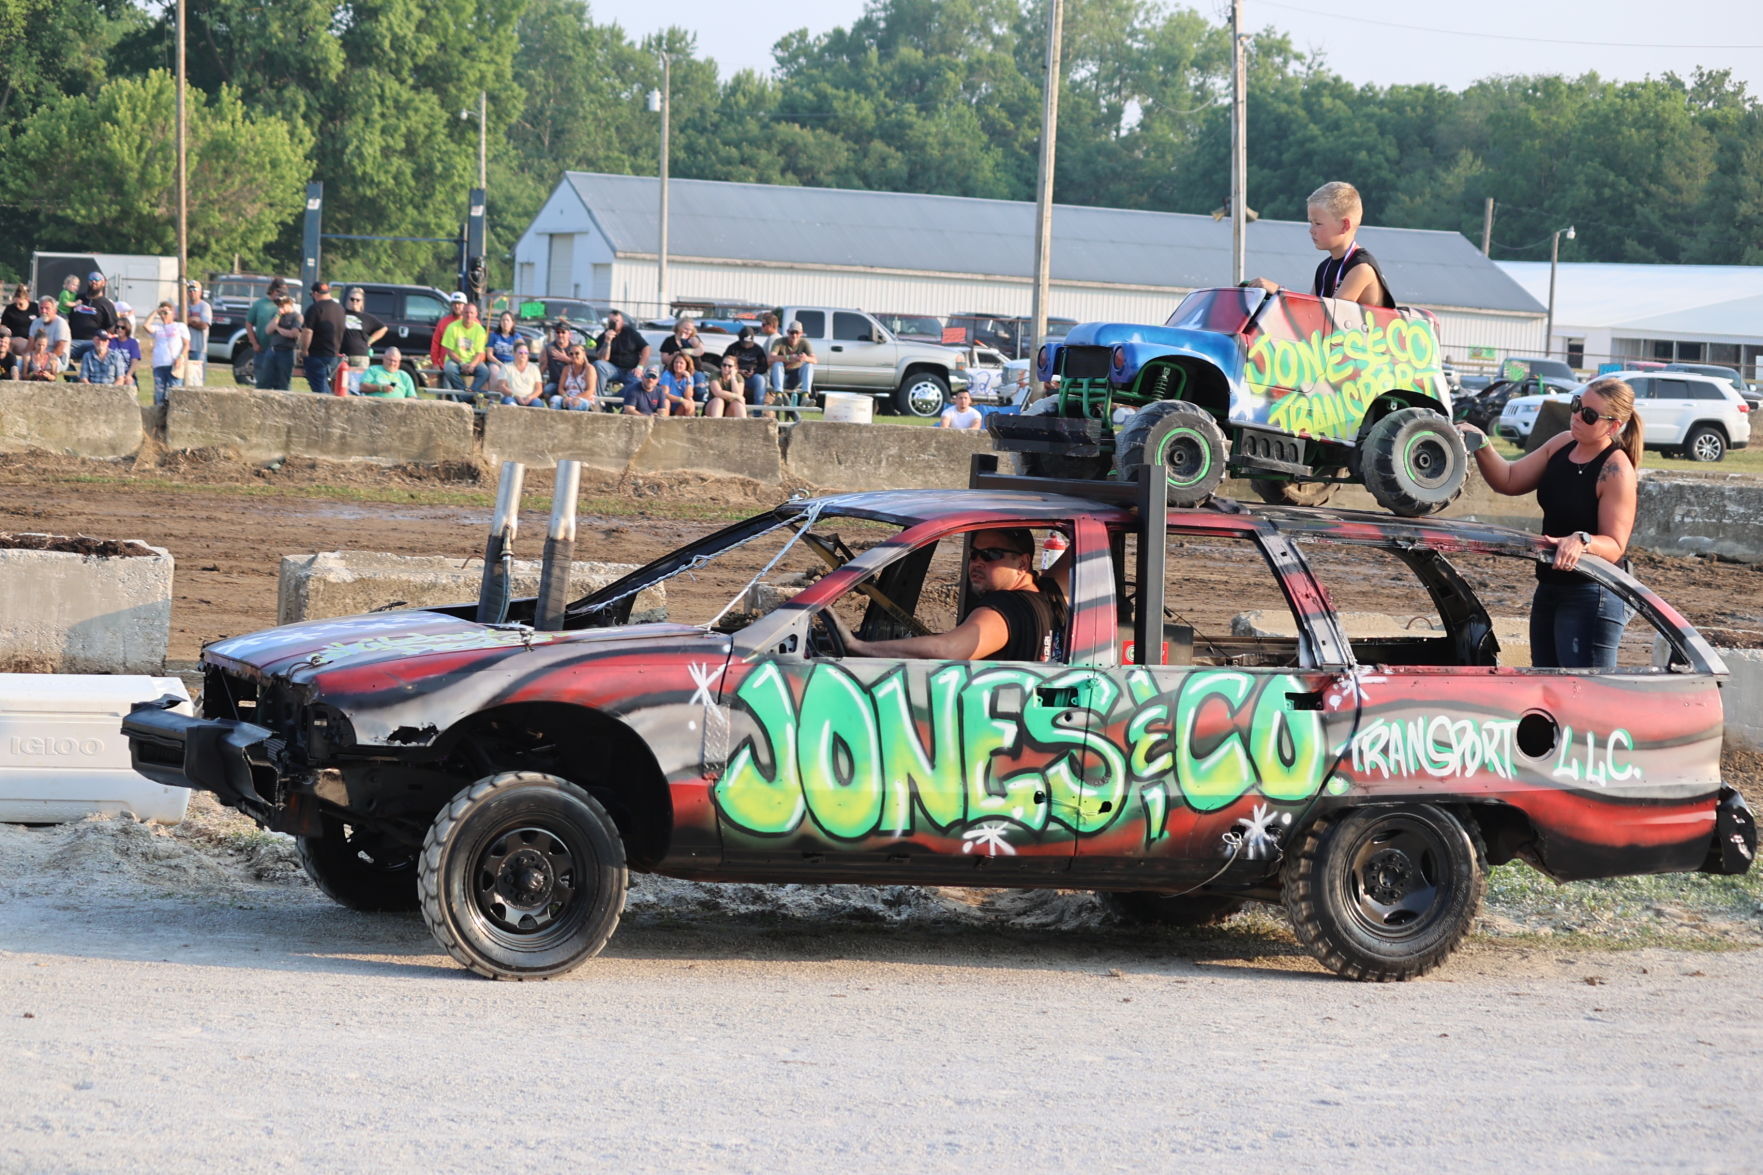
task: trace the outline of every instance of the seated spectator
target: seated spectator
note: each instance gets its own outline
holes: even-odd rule
[[[682,350],[674,351],[667,362],[666,370],[660,376],[659,385],[666,402],[669,416],[694,416],[697,410],[696,394],[697,388],[695,365],[691,357]]]
[[[292,296],[284,292],[275,298],[276,312],[268,329],[268,346],[255,358],[256,372],[255,384],[259,389],[290,391],[294,357],[303,328],[303,319]]]
[[[634,325],[627,321],[622,311],[614,310],[609,314],[606,324],[595,345],[596,352],[595,363],[600,375],[600,385],[609,395],[617,386],[635,383],[649,361],[651,347]]]
[[[105,293],[106,284],[103,273],[95,270],[89,274],[85,293],[66,313],[71,340],[69,363],[79,363],[92,348],[94,339],[100,334],[110,334],[116,325],[116,308]]]
[[[659,349],[664,366],[669,363],[672,355],[676,353],[684,353],[692,359],[698,387],[701,393],[708,383],[708,376],[703,370],[706,349],[703,339],[697,332],[695,321],[688,316],[681,316],[676,321],[673,332],[662,343]]]
[[[570,364],[570,353],[575,344],[574,331],[566,319],[559,319],[553,324],[554,336],[544,349],[544,391],[549,398],[558,392],[557,384],[562,370]]]
[[[182,368],[189,351],[190,336],[188,327],[178,319],[175,305],[167,301],[160,304],[148,320],[148,330],[153,340],[151,362],[154,379],[154,398],[156,404],[165,404],[170,388],[182,385]]]
[[[446,356],[443,347],[443,336],[446,329],[462,317],[467,300],[463,292],[455,291],[449,295],[450,312],[436,323],[430,345],[430,366],[438,369],[443,368]]]
[[[38,316],[37,304],[32,301],[27,285],[21,283],[16,286],[11,300],[0,312],[0,325],[6,326],[10,336],[11,354],[22,355],[29,347],[30,327]]]
[[[138,388],[138,371],[142,358],[142,352],[138,341],[134,336],[134,327],[132,314],[126,317],[120,315],[115,336],[111,341],[110,346],[113,352],[124,355],[128,361],[125,382],[128,386]]]
[[[358,394],[367,398],[396,399],[417,397],[415,385],[409,373],[403,369],[403,354],[398,347],[388,347],[382,355],[379,363],[369,367],[362,376]]]
[[[486,342],[491,368],[491,381],[497,379],[498,369],[512,364],[515,347],[524,340],[516,330],[514,315],[506,310],[499,315],[495,329],[488,333]]]
[[[130,365],[126,354],[112,348],[110,336],[106,334],[98,334],[92,341],[92,347],[81,360],[79,378],[80,383],[99,385],[122,385],[127,381]]]
[[[9,380],[14,379],[19,357],[14,354],[12,348],[12,333],[9,327],[0,324],[0,380]]]
[[[459,319],[448,326],[442,337],[442,347],[445,357],[443,368],[443,384],[455,393],[451,398],[460,399],[474,398],[485,390],[491,375],[487,354],[487,331],[479,320],[479,313],[475,304],[467,302]],[[467,378],[472,382],[469,397],[465,395]]]
[[[712,418],[730,417],[741,418],[746,416],[745,391],[746,378],[742,374],[737,359],[726,356],[721,361],[717,375],[711,378],[707,386],[708,398],[705,407],[704,416]]]
[[[570,343],[565,365],[559,372],[555,394],[550,397],[550,406],[555,409],[578,411],[592,410],[596,407],[599,373],[596,365],[589,360],[586,345],[579,341]],[[559,335],[567,335],[568,327],[559,329]]]
[[[789,404],[795,407],[812,396],[813,366],[818,361],[811,345],[804,336],[801,323],[792,321],[783,339],[771,348],[773,390],[781,395],[787,394]]]
[[[971,394],[964,389],[954,394],[951,405],[945,408],[938,423],[938,427],[972,431],[980,430],[983,426],[983,417],[979,410],[973,407]]]
[[[127,323],[132,334],[136,328],[135,315],[132,307],[127,301],[118,301],[114,303],[117,325]],[[115,332],[113,330],[113,344]]]
[[[40,336],[48,339],[48,351],[54,356],[58,373],[67,365],[71,342],[71,337],[67,320],[59,314],[57,298],[46,296],[39,300],[39,315],[31,324],[28,330],[28,338],[33,341]]]
[[[730,345],[723,353],[723,360],[733,359],[737,362],[744,386],[747,404],[757,407],[765,403],[767,385],[768,351],[756,341],[754,328],[744,325],[740,330],[735,343]]]
[[[68,274],[64,279],[62,288],[58,296],[55,296],[58,314],[64,317],[70,312],[73,305],[79,300],[80,280],[76,274]]]
[[[29,381],[53,381],[59,378],[61,367],[60,361],[50,349],[48,335],[38,334],[31,339],[31,348],[19,362],[18,379]]]
[[[538,367],[530,362],[530,347],[524,339],[513,348],[511,361],[500,368],[500,375],[491,382],[492,393],[500,392],[503,405],[546,407],[541,374]]]
[[[655,369],[639,369],[633,371],[631,380],[622,387],[623,414],[652,416],[668,414],[668,404],[666,396],[659,385],[660,375]]]

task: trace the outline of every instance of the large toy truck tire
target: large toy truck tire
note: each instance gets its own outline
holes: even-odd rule
[[[899,415],[918,418],[932,418],[940,415],[949,402],[949,385],[945,378],[931,371],[917,370],[906,375],[894,393],[893,406]]]
[[[1172,895],[1146,891],[1099,893],[1102,904],[1124,922],[1137,925],[1193,928],[1216,924],[1242,910],[1247,903],[1244,899],[1212,894],[1194,894]]]
[[[1439,966],[1463,939],[1475,917],[1485,889],[1484,850],[1475,826],[1431,805],[1360,807],[1313,824],[1284,864],[1283,901],[1298,939],[1321,963],[1345,978],[1378,982],[1412,979]]]
[[[1469,457],[1460,435],[1445,416],[1428,408],[1414,407],[1394,410],[1377,421],[1364,436],[1359,462],[1363,483],[1381,506],[1400,516],[1422,517],[1444,510],[1460,495],[1466,477]]]
[[[1216,421],[1201,408],[1183,401],[1167,400],[1148,404],[1136,412],[1116,437],[1117,465],[1123,470],[1139,464],[1161,465],[1166,469],[1169,505],[1183,507],[1196,506],[1211,496],[1226,477],[1228,456],[1226,440]]]
[[[433,821],[423,843],[418,884],[423,916],[436,940],[462,965],[488,978],[522,980],[549,978],[570,971],[601,951],[619,922],[629,881],[624,846],[614,823],[601,804],[581,788],[558,777],[530,772],[511,772],[485,778],[458,793]]]
[[[1256,478],[1251,480],[1252,486],[1259,497],[1270,504],[1296,506],[1323,506],[1334,494],[1340,483],[1324,481],[1299,481],[1287,479]],[[1320,469],[1316,471],[1333,476],[1346,476],[1348,472],[1345,466],[1331,469]]]
[[[377,835],[328,815],[322,818],[320,835],[296,837],[296,852],[308,877],[328,897],[349,909],[372,912],[409,912],[418,909],[416,853],[409,848],[399,849],[386,845]]]
[[[1105,454],[1093,456],[1076,456],[1044,452],[1017,451],[1013,453],[1018,474],[1022,476],[1054,478],[1068,480],[1103,480],[1112,468],[1112,459]],[[1048,395],[1028,405],[1022,412],[1022,416],[1051,416],[1059,414],[1060,398],[1056,395]]]

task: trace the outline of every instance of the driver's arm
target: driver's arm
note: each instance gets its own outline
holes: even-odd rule
[[[1009,629],[1002,616],[991,607],[981,606],[974,609],[963,623],[948,632],[877,641],[863,640],[853,635],[838,614],[830,609],[824,613],[836,625],[848,655],[938,660],[965,660],[986,658],[1003,648],[1009,639]]]

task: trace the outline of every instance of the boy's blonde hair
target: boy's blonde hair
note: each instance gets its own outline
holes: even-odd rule
[[[1343,181],[1333,181],[1324,184],[1313,192],[1307,199],[1307,207],[1320,207],[1331,216],[1352,221],[1355,225],[1361,221],[1363,210],[1361,198],[1355,186]]]

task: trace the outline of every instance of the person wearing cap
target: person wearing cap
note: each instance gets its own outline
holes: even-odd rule
[[[191,335],[190,359],[195,363],[203,365],[192,370],[186,383],[194,379],[205,383],[205,365],[207,361],[209,333],[213,323],[213,312],[211,304],[203,297],[203,287],[199,281],[193,279],[187,282],[187,312],[186,323]]]
[[[1067,610],[1063,579],[1068,565],[1064,556],[1047,575],[1035,571],[1035,540],[1030,529],[1018,527],[1001,527],[974,532],[969,540],[966,574],[974,605],[964,620],[948,632],[869,642],[854,636],[833,608],[823,612],[836,625],[848,655],[944,660],[1061,661]]]
[[[313,287],[313,301],[306,311],[296,357],[303,357],[303,371],[312,392],[316,394],[330,394],[335,373],[340,361],[342,340],[345,328],[345,315],[342,306],[334,299],[329,282],[320,281]]]
[[[609,313],[605,326],[595,345],[595,364],[600,376],[600,386],[609,395],[615,390],[615,385],[633,386],[650,360],[651,349],[647,341],[633,324],[629,323],[621,310],[614,310]]]
[[[29,288],[23,283],[18,283],[13,292],[12,299],[0,312],[0,324],[6,327],[10,333],[12,355],[21,355],[28,349],[30,325],[38,318],[38,306],[31,298]]]
[[[478,307],[473,303],[466,302],[460,318],[448,326],[442,334],[443,366],[443,385],[458,394],[450,398],[465,399],[466,377],[471,378],[470,399],[483,392],[491,377],[491,367],[488,361],[487,342],[488,332],[479,319]]]
[[[48,341],[48,350],[54,361],[57,374],[68,365],[71,337],[67,320],[60,315],[56,296],[46,295],[39,300],[39,316],[29,325],[27,339],[33,342],[39,337],[45,337]]]
[[[290,391],[293,361],[303,329],[303,321],[293,297],[283,287],[274,300],[276,314],[268,326],[266,345],[255,357],[255,387],[264,390]]]
[[[247,340],[252,349],[254,362],[271,343],[268,331],[278,313],[276,306],[277,297],[286,292],[286,281],[279,277],[271,277],[263,295],[255,299],[248,310],[245,324]]]
[[[465,294],[460,291],[454,291],[449,296],[449,313],[441,318],[436,324],[430,341],[429,354],[431,367],[438,369],[444,367],[445,357],[442,341],[445,330],[461,318],[467,301]]]
[[[668,414],[667,398],[660,384],[660,372],[655,369],[636,368],[632,373],[630,381],[625,384],[622,391],[623,415],[664,416]]]
[[[564,369],[571,366],[571,352],[580,345],[574,336],[573,328],[566,318],[559,318],[552,324],[554,333],[552,338],[546,345],[543,353],[544,385],[545,394],[553,400],[552,406],[557,407],[555,400],[560,393],[559,385]]]
[[[380,363],[369,367],[363,375],[359,388],[359,394],[366,397],[383,399],[416,398],[417,394],[411,377],[408,372],[402,369],[402,353],[396,346],[386,348],[380,359]]]
[[[100,333],[93,338],[91,348],[81,359],[79,377],[81,383],[97,385],[123,385],[126,381],[130,366],[128,358],[125,354],[112,348],[110,334]]]
[[[90,350],[97,335],[101,333],[107,334],[114,329],[116,318],[115,306],[105,294],[105,278],[101,272],[94,270],[88,275],[86,291],[65,313],[71,341],[68,357],[70,363],[79,363]]]
[[[773,345],[771,352],[773,391],[788,393],[791,406],[797,405],[811,397],[813,365],[817,362],[812,346],[805,337],[802,325],[799,321],[791,321],[782,339]]]
[[[738,334],[737,340],[724,351],[722,357],[724,361],[733,359],[737,364],[741,381],[745,389],[746,404],[757,407],[764,404],[767,385],[768,358],[765,348],[756,341],[754,327],[742,326]]]

